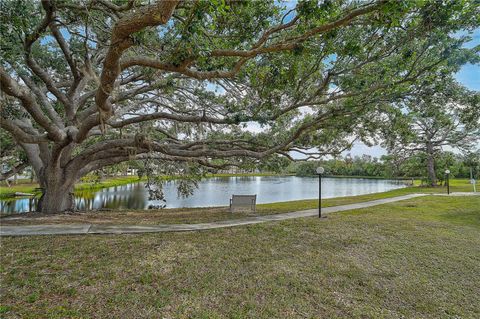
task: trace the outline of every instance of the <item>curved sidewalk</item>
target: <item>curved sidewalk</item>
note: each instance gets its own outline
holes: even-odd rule
[[[251,217],[233,220],[220,221],[208,223],[188,224],[169,224],[144,226],[142,225],[110,225],[88,224],[54,225],[37,225],[15,226],[0,226],[0,236],[22,236],[45,235],[75,235],[98,234],[117,234],[140,233],[195,231],[256,224],[273,221],[278,221],[304,217],[310,217],[317,216],[319,210],[315,209],[306,210],[293,212],[269,215]],[[426,196],[426,194],[411,194],[407,195],[345,205],[335,206],[322,208],[322,214],[358,209],[409,199],[422,196]]]

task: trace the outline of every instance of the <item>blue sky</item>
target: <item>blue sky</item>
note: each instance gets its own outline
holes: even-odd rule
[[[480,65],[465,64],[462,68],[456,75],[457,80],[468,88],[473,90],[480,91]],[[468,35],[473,39],[464,47],[471,48],[480,45],[480,27]]]
[[[465,86],[471,90],[480,91],[480,66],[478,65],[466,64],[468,65],[463,66],[461,70],[456,75],[456,79]]]
[[[455,76],[458,81],[471,90],[480,91],[480,65],[465,64]],[[343,153],[345,155],[349,153],[353,156],[367,154],[377,158],[387,153],[385,149],[380,146],[369,147],[359,141],[353,145],[352,149]],[[480,44],[480,28],[478,28],[469,33],[468,34],[472,39],[465,47],[472,48]],[[284,5],[286,6],[286,10],[294,9],[297,1],[287,1]],[[67,39],[71,36],[66,32],[62,32]],[[467,32],[458,32],[459,36],[467,34]],[[213,88],[212,84],[208,85]]]
[[[472,90],[480,91],[480,65],[465,64],[455,76],[457,80],[466,87]],[[377,145],[370,148],[363,143],[359,142],[354,144],[351,150],[341,153],[345,155],[349,153],[353,156],[367,154],[376,157],[380,157],[387,154],[386,150],[382,147]],[[457,36],[468,35],[472,38],[465,47],[472,48],[480,44],[480,27],[470,32],[459,32]],[[286,10],[293,9],[298,1],[288,1],[283,4],[286,6]]]
[[[466,87],[472,90],[480,91],[480,65],[465,64],[461,69],[455,76],[457,80]],[[343,153],[343,155],[350,153],[352,156],[366,154],[370,155],[374,157],[380,157],[387,153],[385,149],[380,146],[369,147],[362,143],[356,143],[351,150]],[[472,48],[480,44],[480,28],[476,29],[468,35],[473,39],[464,47]],[[467,34],[466,31],[458,34],[463,35]]]

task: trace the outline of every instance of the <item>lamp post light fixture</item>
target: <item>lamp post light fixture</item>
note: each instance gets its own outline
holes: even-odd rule
[[[319,218],[322,218],[321,211],[321,179],[322,175],[324,172],[324,168],[322,167],[317,167],[316,172],[319,178],[319,193],[318,204],[318,208]]]
[[[446,176],[447,190],[447,194],[450,194],[449,180],[450,170],[446,169],[445,172]]]
[[[470,167],[470,183],[472,184],[473,188],[473,192],[476,193],[476,181],[473,174],[473,169],[474,168]]]

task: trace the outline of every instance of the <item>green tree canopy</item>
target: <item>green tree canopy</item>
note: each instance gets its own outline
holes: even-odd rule
[[[480,140],[480,94],[466,89],[457,83],[450,77],[438,77],[429,82],[421,83],[417,89],[411,92],[400,104],[396,118],[391,122],[396,123],[387,129],[387,144],[391,152],[400,158],[418,153],[424,153],[426,158],[426,166],[430,183],[436,186],[438,173],[435,167],[435,161],[439,166],[441,161],[439,156],[446,147],[454,148],[461,151],[470,151],[476,148]],[[444,169],[449,165],[445,164],[440,166]]]
[[[163,1],[45,0],[41,1],[2,1],[0,45],[2,49],[0,75],[2,95],[1,126],[25,152],[39,179],[44,192],[41,210],[50,212],[68,209],[72,204],[70,193],[76,180],[93,170],[133,159],[155,161],[158,167],[173,167],[178,171],[197,171],[196,167],[218,167],[245,162],[245,158],[257,160],[277,154],[288,158],[294,150],[313,156],[335,153],[349,147],[352,137],[365,138],[373,133],[391,110],[385,105],[397,101],[410,92],[416,83],[454,72],[461,63],[474,60],[476,51],[462,48],[468,37],[455,38],[456,32],[477,27],[479,23],[479,8],[474,0],[426,1],[301,1],[291,10],[279,1]],[[314,147],[319,151],[312,154],[308,150]],[[251,131],[253,123],[259,129]]]

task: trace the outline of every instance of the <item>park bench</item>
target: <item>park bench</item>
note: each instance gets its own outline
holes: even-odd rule
[[[249,210],[253,211],[255,214],[256,210],[256,195],[232,195],[232,197],[230,200],[230,212],[233,212],[232,213],[236,210],[243,210],[241,211]]]

